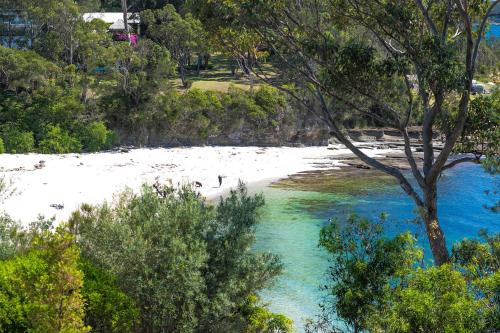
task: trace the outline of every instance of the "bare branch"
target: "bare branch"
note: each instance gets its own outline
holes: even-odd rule
[[[454,160],[443,166],[442,171],[452,168],[457,165],[463,163],[471,162],[474,163],[480,163],[480,159],[476,157],[463,157]]]

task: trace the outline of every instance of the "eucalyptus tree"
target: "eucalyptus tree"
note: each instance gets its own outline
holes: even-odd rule
[[[441,1],[413,0],[388,1],[354,0],[236,0],[231,2],[223,1],[212,1],[207,4],[213,8],[225,8],[222,12],[230,13],[232,28],[256,35],[252,49],[246,45],[240,46],[232,40],[225,44],[233,51],[243,57],[253,50],[267,48],[271,56],[263,59],[272,62],[277,73],[268,77],[258,58],[253,71],[264,80],[287,92],[319,117],[339,140],[365,163],[396,178],[405,193],[413,199],[424,222],[431,249],[436,263],[440,264],[450,261],[444,234],[438,219],[437,183],[442,172],[460,163],[475,160],[469,156],[448,161],[467,121],[476,60],[489,16],[493,8],[500,1],[472,0],[445,0]],[[397,129],[404,139],[406,157],[411,169],[411,176],[404,174],[401,170],[369,156],[359,149],[343,131],[339,120],[343,114],[359,117],[370,117],[387,126]],[[419,166],[414,155],[415,143],[410,140],[408,129],[418,112],[423,119],[419,146],[423,151],[423,167]],[[438,147],[435,130],[438,119],[448,116],[455,107],[456,114],[442,146]],[[222,25],[224,17],[219,17]]]
[[[173,59],[177,61],[179,71],[183,85],[186,86],[186,67],[189,65],[191,56],[193,52],[201,53],[205,52],[205,46],[207,43],[201,22],[189,13],[182,17],[176,10],[174,6],[170,4],[158,10],[147,10],[141,13],[141,17],[146,27],[146,35],[158,43],[166,47],[169,51]]]

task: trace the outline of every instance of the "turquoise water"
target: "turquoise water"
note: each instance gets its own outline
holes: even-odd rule
[[[489,29],[487,33],[486,32],[486,37],[487,39],[494,38],[500,38],[500,24],[496,23],[498,24],[491,24]]]
[[[415,217],[413,203],[396,185],[383,190],[357,196],[268,188],[264,189],[267,205],[263,221],[257,231],[256,251],[269,251],[280,255],[284,264],[284,272],[272,287],[262,292],[261,297],[273,311],[286,314],[293,319],[299,332],[302,328],[304,319],[313,317],[320,312],[318,307],[322,294],[319,288],[328,267],[328,257],[317,245],[319,231],[331,217],[345,218],[349,213],[354,212],[364,216],[375,218],[382,212],[389,213],[388,233],[393,234],[410,229],[417,234],[423,235],[422,228],[411,222]],[[464,237],[475,237],[481,228],[486,228],[491,232],[500,232],[500,214],[496,214],[484,208],[483,204],[491,204],[496,199],[491,192],[488,196],[485,191],[498,189],[498,180],[485,173],[480,166],[464,164],[451,170],[441,178],[439,186],[439,216],[449,244]],[[428,248],[425,238],[420,236],[422,245]]]

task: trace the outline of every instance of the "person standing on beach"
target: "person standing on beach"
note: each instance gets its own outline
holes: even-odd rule
[[[220,175],[218,175],[219,187],[221,187],[222,183],[222,176]]]

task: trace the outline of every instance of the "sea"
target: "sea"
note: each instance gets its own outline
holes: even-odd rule
[[[293,319],[297,332],[302,332],[305,320],[315,318],[320,312],[319,305],[325,294],[319,287],[324,283],[329,263],[328,254],[318,246],[319,231],[332,217],[344,221],[352,212],[375,220],[382,213],[387,213],[386,234],[393,235],[410,230],[419,239],[420,245],[424,247],[426,260],[432,260],[422,225],[416,219],[415,207],[412,200],[395,184],[371,188],[368,192],[352,191],[353,193],[338,192],[333,188],[329,191],[313,191],[267,187],[260,190],[265,196],[267,203],[262,221],[257,230],[255,250],[261,252],[271,252],[279,255],[284,265],[284,272],[271,287],[261,293],[261,299],[272,311],[285,314]],[[476,238],[481,229],[486,229],[492,233],[500,233],[500,213],[495,213],[487,208],[499,199],[500,179],[485,172],[478,164],[462,164],[448,171],[439,180],[438,213],[442,227],[445,233],[448,246],[464,238]],[[358,187],[364,187],[361,180]]]

